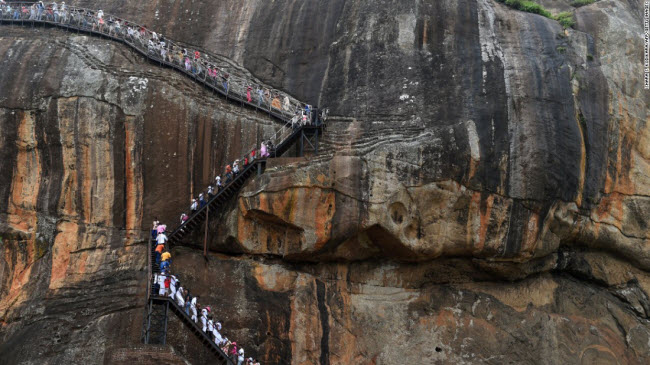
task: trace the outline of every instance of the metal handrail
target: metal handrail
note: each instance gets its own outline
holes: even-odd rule
[[[235,100],[250,107],[267,112],[273,116],[287,122],[297,113],[311,109],[310,105],[300,101],[286,93],[243,75],[236,69],[223,64],[220,57],[183,46],[178,43],[139,24],[106,13],[100,18],[97,11],[68,5],[63,9],[58,5],[55,11],[51,2],[41,11],[37,9],[36,3],[20,2],[8,2],[0,4],[0,21],[30,25],[40,23],[102,35],[129,45],[150,59],[185,73],[196,81],[205,85],[229,99]]]
[[[278,146],[293,133],[292,118],[296,118],[305,111],[307,115],[307,123],[311,123],[311,113],[312,107],[305,103],[301,102],[285,93],[258,82],[238,75],[236,70],[214,66],[219,62],[218,57],[204,53],[197,58],[193,55],[198,51],[181,46],[175,42],[136,23],[108,14],[103,14],[101,22],[97,12],[89,9],[67,5],[63,9],[58,4],[56,12],[51,2],[39,13],[36,3],[20,2],[0,3],[0,21],[30,25],[41,23],[101,35],[127,44],[148,58],[163,65],[176,69],[227,98],[265,112],[285,122],[270,138],[263,138],[269,145]],[[246,151],[242,156],[250,156],[253,150],[259,151],[257,144]]]

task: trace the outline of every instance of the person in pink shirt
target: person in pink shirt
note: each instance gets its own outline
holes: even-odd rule
[[[269,152],[268,154],[266,143],[262,142],[261,145],[260,152],[260,156],[261,158],[265,158],[269,156]]]

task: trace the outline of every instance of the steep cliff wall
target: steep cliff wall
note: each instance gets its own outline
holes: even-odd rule
[[[642,91],[641,1],[602,1],[576,10],[576,27],[565,30],[552,19],[516,11],[490,0],[444,1],[250,1],[242,2],[103,2],[102,10],[145,24],[171,37],[235,59],[256,76],[311,103],[329,106],[333,114],[320,156],[272,166],[209,224],[211,256],[206,262],[192,248],[176,248],[174,267],[183,280],[225,319],[226,332],[267,363],[326,364],[421,362],[612,363],[647,363],[650,334],[650,245],[650,160],[647,92]],[[172,222],[195,190],[206,185],[218,168],[274,128],[268,119],[219,100],[180,75],[155,67],[119,44],[55,31],[2,27],[0,88],[0,209],[3,257],[2,262],[0,357],[14,364],[39,358],[44,363],[91,360],[117,344],[137,341],[144,287],[144,234],[153,215]],[[172,339],[191,362],[208,361],[179,329]],[[551,9],[569,10],[568,1],[544,1]],[[204,233],[198,232],[186,245],[195,247]],[[98,8],[95,2],[79,1],[75,4]],[[44,352],[31,354],[36,343]]]

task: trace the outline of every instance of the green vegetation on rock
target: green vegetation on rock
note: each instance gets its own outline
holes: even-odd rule
[[[555,16],[541,5],[533,1],[523,0],[496,0],[517,10],[541,15],[550,19],[556,20],[566,29],[575,25],[575,21],[571,12],[562,12]],[[584,4],[578,6],[587,5],[588,1],[594,2],[594,0],[578,0],[573,3],[584,2]]]
[[[555,19],[565,28],[573,27],[575,24],[575,20],[572,12],[562,12],[555,16],[554,19]]]
[[[548,18],[553,18],[551,13],[547,10],[541,5],[533,1],[523,0],[496,0],[507,5],[517,10],[537,14],[544,16]]]
[[[575,0],[571,2],[570,5],[577,8],[578,7],[580,7],[592,4],[596,1],[594,0]]]

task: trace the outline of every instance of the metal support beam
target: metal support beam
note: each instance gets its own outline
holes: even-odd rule
[[[167,330],[168,316],[169,302],[165,302],[164,319],[164,324],[162,340],[162,344],[165,345],[166,343],[166,336]]]
[[[299,150],[297,158],[298,157],[303,157],[304,155],[304,142],[305,136],[304,129],[300,131],[299,146]]]

